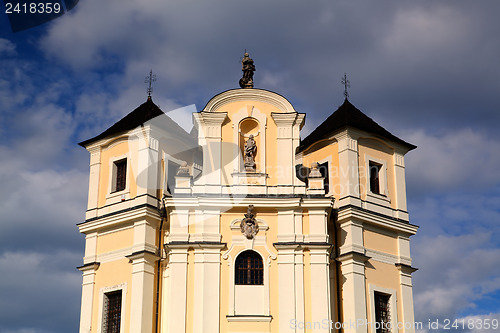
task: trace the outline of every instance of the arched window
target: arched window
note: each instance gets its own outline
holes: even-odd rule
[[[237,257],[235,267],[235,285],[263,285],[263,264],[262,259],[259,254],[252,250],[248,250],[243,252]]]

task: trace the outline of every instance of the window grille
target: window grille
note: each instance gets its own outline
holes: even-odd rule
[[[376,329],[376,333],[390,333],[391,331],[390,327],[391,323],[389,302],[390,298],[390,295],[375,292],[374,296],[375,304],[375,319],[377,323]]]
[[[259,254],[254,251],[249,250],[242,253],[236,258],[235,285],[263,285],[263,263],[261,258]]]
[[[126,159],[115,162],[116,174],[116,182],[115,191],[121,191],[125,189],[126,187],[126,178],[127,164],[127,160]]]
[[[120,333],[121,315],[122,291],[120,290],[104,294],[104,309],[103,328],[103,332],[108,333]]]
[[[370,191],[373,193],[380,194],[380,182],[379,175],[381,167],[381,165],[373,162],[369,162],[370,180]]]

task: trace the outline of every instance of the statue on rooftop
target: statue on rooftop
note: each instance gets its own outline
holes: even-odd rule
[[[254,63],[254,61],[250,58],[248,53],[246,51],[242,60],[242,65],[243,77],[240,79],[239,84],[241,88],[253,88],[253,76],[254,72],[256,69]]]

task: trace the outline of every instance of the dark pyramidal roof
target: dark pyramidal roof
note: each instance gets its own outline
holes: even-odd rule
[[[138,107],[99,135],[79,143],[79,145],[84,147],[91,143],[115,134],[133,129],[162,114],[168,122],[169,130],[174,130],[177,134],[177,132],[182,135],[188,135],[179,125],[172,120],[155,104],[153,102],[149,95],[147,101]]]
[[[410,150],[414,149],[417,147],[395,136],[385,129],[350,103],[347,98],[346,98],[343,104],[319,126],[302,141],[298,149],[299,151],[303,151],[313,143],[326,138],[336,131],[349,126],[355,128],[362,130],[398,143],[406,147]]]

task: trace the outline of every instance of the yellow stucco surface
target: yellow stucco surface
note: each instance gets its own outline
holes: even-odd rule
[[[133,241],[134,233],[132,226],[131,227],[114,232],[109,232],[105,234],[98,235],[97,244],[97,254],[101,254],[122,249],[129,247],[133,245]]]
[[[374,230],[369,230],[365,228],[363,231],[363,235],[364,245],[367,248],[382,252],[389,253],[389,254],[398,255],[397,243],[397,239],[395,234],[391,235],[387,232],[379,230],[378,232]]]

